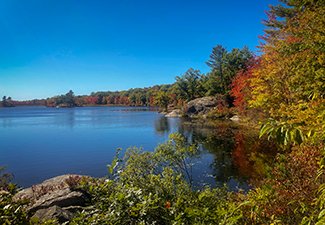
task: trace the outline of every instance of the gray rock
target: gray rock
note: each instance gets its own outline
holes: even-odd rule
[[[62,190],[58,190],[42,196],[38,199],[29,207],[28,206],[28,211],[34,212],[40,209],[48,208],[52,206],[68,207],[69,206],[79,206],[84,205],[86,199],[85,195],[81,192],[76,191],[72,191],[68,189],[64,189]]]
[[[84,193],[76,190],[73,190],[73,186],[77,184],[81,180],[82,176],[76,175],[63,175],[61,176],[55,177],[45,181],[43,183],[24,189],[16,194],[13,199],[14,201],[23,200],[27,200],[30,202],[26,209],[30,212],[35,212],[42,209],[50,208],[54,206],[64,207],[75,206],[83,206],[87,199]]]
[[[169,113],[164,116],[166,117],[182,117],[182,111],[179,109],[175,109],[173,110]]]
[[[88,207],[80,206],[69,206],[67,207],[63,207],[62,209],[66,210],[72,213],[77,213],[82,211]]]
[[[14,199],[23,199],[32,200],[36,199],[41,196],[49,193],[56,190],[60,190],[68,188],[70,188],[69,181],[69,180],[74,179],[79,179],[83,177],[83,176],[72,174],[68,174],[66,175],[58,176],[44,181],[41,183],[33,186],[29,188],[24,189],[18,192],[14,197]]]
[[[191,117],[191,116],[204,114],[209,112],[210,110],[214,109],[218,106],[223,106],[227,107],[227,104],[224,96],[218,95],[219,96],[211,97],[204,97],[195,99],[187,103],[186,109],[185,112],[186,115]]]
[[[60,224],[70,220],[73,218],[74,214],[58,206],[52,206],[52,207],[44,209],[39,209],[33,216],[34,218],[38,218],[39,220],[39,221],[43,222],[47,220],[54,219],[56,219]]]

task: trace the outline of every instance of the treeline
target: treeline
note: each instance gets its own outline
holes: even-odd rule
[[[124,91],[113,91],[94,92],[89,95],[75,96],[71,89],[67,94],[53,97],[46,99],[46,105],[50,107],[59,106],[73,107],[74,106],[84,106],[107,105],[115,105],[138,106],[155,106],[154,97],[157,92],[162,91],[168,91],[171,85],[157,85],[152,87],[146,88],[139,88],[131,89]]]
[[[231,95],[231,85],[234,78],[239,71],[246,71],[249,67],[249,62],[254,58],[254,54],[246,47],[241,49],[235,48],[228,52],[221,44],[213,48],[207,64],[210,68],[209,72],[204,74],[199,71],[192,68],[189,69],[181,75],[176,77],[176,81],[172,84],[156,85],[152,87],[138,88],[134,88],[123,91],[108,91],[94,92],[89,95],[76,96],[72,90],[65,94],[48,98],[45,100],[17,101],[9,101],[14,105],[45,105],[49,107],[67,107],[84,106],[107,105],[143,106],[158,106],[164,109],[169,105],[176,107],[182,107],[184,103],[197,98],[205,96],[224,95],[228,102],[228,105],[232,105],[234,99]],[[7,106],[5,103],[3,106]]]
[[[221,46],[215,46],[207,64],[212,68],[208,74],[201,74],[198,70],[190,69],[165,91],[159,90],[154,94],[156,105],[160,101],[164,103],[180,98],[184,102],[200,96],[221,94],[229,97],[239,115],[256,117],[257,113],[263,115],[258,119],[262,125],[259,136],[267,136],[269,140],[273,140],[277,151],[272,165],[261,169],[265,176],[257,180],[252,180],[253,188],[247,192],[228,192],[222,188],[206,188],[193,191],[187,170],[192,163],[186,164],[197,149],[195,145],[188,145],[184,138],[174,133],[171,140],[158,147],[155,152],[145,152],[132,148],[124,159],[116,158],[109,167],[111,180],[87,182],[82,183],[84,189],[91,197],[93,206],[78,215],[70,224],[289,224],[325,224],[325,68],[325,0],[283,0],[281,4],[271,7],[265,24],[267,28],[263,37],[261,46],[262,56],[254,57],[247,48],[227,51]],[[12,204],[12,195],[8,195],[1,203],[7,221],[30,220],[19,204]],[[253,164],[256,155],[250,155]],[[98,92],[88,97],[100,96]]]
[[[30,100],[20,101],[14,100],[10,97],[3,96],[2,101],[0,101],[0,107],[6,107],[23,106],[42,106],[46,105],[46,100],[44,99],[38,99]]]
[[[246,71],[248,68],[248,64],[254,57],[253,53],[246,47],[239,49],[236,48],[228,51],[220,45],[216,45],[213,49],[207,64],[211,69],[206,75],[192,68],[188,69],[184,74],[176,77],[176,83],[164,85],[156,85],[152,87],[131,89],[124,91],[110,91],[94,92],[89,95],[79,96],[75,96],[72,90],[66,94],[46,99],[46,105],[50,107],[61,106],[66,107],[95,105],[116,105],[139,106],[158,106],[165,108],[169,105],[177,106],[181,107],[184,103],[199,97],[208,96],[213,96],[218,94],[225,95],[228,100],[230,105],[232,105],[233,99],[230,94],[231,84],[238,71]]]
[[[32,100],[18,101],[12,101],[14,106],[42,106],[46,105],[46,100],[44,99],[36,99]]]

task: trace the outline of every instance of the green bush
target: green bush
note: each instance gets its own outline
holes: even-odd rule
[[[24,224],[28,224],[27,214],[26,213],[23,208],[24,202],[13,202],[12,199],[13,196],[16,191],[16,187],[15,185],[11,183],[12,177],[12,175],[4,172],[4,168],[2,166],[0,169],[0,224],[7,225],[15,224],[16,225]]]
[[[305,144],[293,147],[291,152],[277,155],[274,166],[266,177],[255,183],[256,187],[247,193],[239,192],[240,193],[231,192],[225,187],[220,188],[202,187],[193,187],[191,170],[193,164],[192,160],[199,154],[199,148],[195,144],[190,145],[181,134],[172,134],[167,142],[158,146],[154,152],[147,152],[137,148],[131,148],[126,151],[124,157],[120,157],[120,150],[118,150],[116,156],[108,168],[108,179],[84,178],[77,181],[71,180],[70,182],[75,189],[80,189],[89,194],[90,198],[87,206],[68,224],[75,225],[102,224],[176,224],[314,224],[321,224],[324,220],[324,174],[324,159],[321,163],[321,167],[318,172],[320,158],[324,156],[318,150],[324,146],[309,145]],[[12,199],[16,189],[10,182],[9,175],[3,175],[0,196],[0,224],[42,224],[34,220],[30,220],[29,216],[24,209],[24,202],[13,202]],[[43,224],[55,224],[55,221],[48,221]]]
[[[234,224],[241,218],[242,214],[237,204],[228,201],[229,195],[226,188],[212,189],[208,187],[198,190],[192,189],[191,166],[191,160],[198,152],[198,147],[195,145],[188,145],[184,137],[179,134],[172,134],[169,141],[161,145],[153,152],[145,152],[137,148],[128,149],[123,160],[117,157],[109,167],[110,175],[111,179],[105,180],[94,180],[83,182],[82,188],[89,193],[92,197],[91,207],[79,215],[71,224]]]

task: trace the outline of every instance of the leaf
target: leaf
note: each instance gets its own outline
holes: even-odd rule
[[[318,220],[319,220],[323,218],[325,219],[325,209],[324,209],[319,213]]]
[[[262,125],[262,126],[260,130],[259,138],[261,138],[264,134],[268,134],[271,129],[273,129],[268,125],[270,124],[266,124]]]

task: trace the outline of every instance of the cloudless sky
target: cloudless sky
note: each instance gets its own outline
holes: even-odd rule
[[[141,0],[0,0],[0,97],[5,95],[19,100],[49,97],[67,92],[71,89],[77,94],[88,94],[93,91],[122,90],[137,87],[152,86],[156,84],[174,83],[175,77],[182,74],[191,67],[200,70],[205,73],[209,70],[205,63],[208,59],[213,47],[220,43],[229,50],[233,48],[241,48],[246,45],[253,51],[257,51],[256,47],[259,43],[258,35],[263,34],[262,20],[266,18],[265,12],[270,4],[278,4],[277,0]]]

